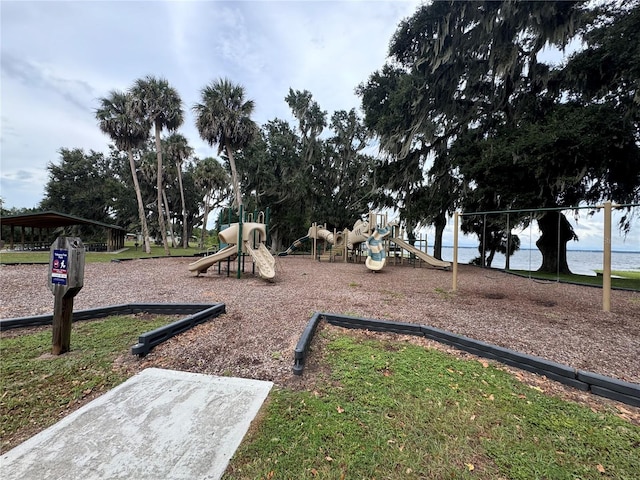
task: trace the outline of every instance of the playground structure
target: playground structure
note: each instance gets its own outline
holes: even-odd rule
[[[296,240],[289,248],[277,255],[285,256],[298,249],[301,245],[309,240],[313,241],[312,252],[314,260],[335,262],[340,260],[346,263],[349,259],[358,263],[366,250],[365,266],[372,271],[381,271],[387,263],[387,258],[392,257],[395,264],[404,263],[406,250],[409,259],[423,262],[431,267],[449,269],[452,264],[437,259],[404,240],[404,230],[394,221],[389,222],[386,214],[369,212],[367,220],[360,219],[355,222],[352,230],[331,231],[315,222],[309,229],[306,235]],[[258,212],[244,216],[241,206],[237,223],[231,223],[229,210],[229,223],[219,232],[220,250],[189,264],[189,270],[197,275],[203,274],[212,266],[217,264],[220,273],[222,261],[227,260],[227,272],[231,272],[231,261],[237,259],[237,279],[244,270],[244,257],[251,257],[254,269],[260,277],[271,281],[275,276],[275,260],[265,245],[268,231],[268,213]],[[323,242],[323,252],[319,254],[318,241]]]
[[[348,252],[351,251],[355,253],[359,252],[359,246],[370,236],[369,223],[361,220],[357,220],[354,225],[353,230],[331,231],[324,226],[320,226],[315,222],[309,229],[307,235],[298,239],[286,250],[277,254],[280,256],[285,256],[290,254],[301,247],[307,241],[312,240],[313,244],[312,250],[313,254],[313,258],[323,261],[335,261],[339,257],[346,262]],[[318,255],[318,241],[324,242],[324,249],[322,254]]]
[[[366,246],[367,256],[365,264],[369,270],[376,271],[382,270],[386,264],[388,258],[393,258],[394,264],[403,264],[405,260],[405,250],[409,255],[409,260],[417,260],[423,262],[431,267],[445,269],[451,268],[451,263],[437,259],[404,240],[405,232],[396,221],[389,221],[387,215],[374,212],[369,212],[367,221],[359,220],[355,222],[353,230],[331,231],[326,228],[315,223],[310,227],[307,235],[298,239],[285,251],[277,255],[285,256],[300,248],[306,241],[313,240],[312,252],[313,258],[322,261],[351,261],[358,262]],[[318,240],[324,243],[323,254],[318,254]]]
[[[224,229],[219,232],[219,236],[221,249],[216,253],[209,255],[189,264],[189,270],[196,273],[196,276],[206,272],[211,266],[218,264],[219,269],[223,260],[227,260],[227,272],[231,271],[231,261],[237,258],[237,278],[240,278],[244,268],[244,258],[249,255],[252,259],[255,273],[256,268],[259,276],[269,281],[275,277],[275,260],[265,245],[267,237],[268,219],[268,208],[266,215],[262,212],[247,215],[245,220],[242,207],[240,207],[239,222],[235,223],[229,223]],[[252,221],[255,217],[257,222]]]

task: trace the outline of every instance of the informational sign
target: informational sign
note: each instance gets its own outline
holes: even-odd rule
[[[53,250],[52,266],[51,277],[51,283],[61,285],[67,285],[68,271],[68,261],[69,259],[68,250]]]
[[[70,351],[71,330],[73,311],[73,300],[75,296],[83,287],[83,282],[85,259],[85,248],[80,238],[60,236],[53,243],[50,248],[50,254],[47,283],[54,296],[54,304],[52,350],[53,355],[59,355]]]

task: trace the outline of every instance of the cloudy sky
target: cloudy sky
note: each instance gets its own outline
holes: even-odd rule
[[[0,142],[0,195],[6,208],[36,207],[43,196],[43,188],[47,181],[47,163],[59,161],[58,150],[63,147],[107,152],[108,139],[98,128],[94,114],[99,99],[114,89],[125,90],[137,79],[149,75],[166,78],[182,97],[186,115],[181,131],[189,140],[199,157],[210,156],[215,152],[200,139],[195,128],[191,108],[199,99],[201,89],[216,78],[225,77],[244,86],[248,95],[256,104],[254,119],[260,124],[277,117],[292,120],[289,108],[284,100],[290,88],[310,91],[323,109],[329,112],[359,108],[360,103],[354,92],[355,87],[385,62],[388,43],[400,21],[414,13],[420,4],[420,0],[314,1],[214,1],[133,1],[111,0],[54,1],[0,0],[1,121]],[[580,241],[582,249],[601,246],[601,225],[584,222],[577,227],[587,233],[580,238],[589,238],[596,232],[594,244]],[[640,233],[636,227],[634,237],[614,239],[614,247],[640,250]]]
[[[181,129],[201,158],[214,152],[198,136],[191,111],[205,85],[223,76],[244,86],[248,95],[256,104],[254,119],[260,124],[276,117],[290,119],[290,111],[284,99],[290,89],[309,90],[324,110],[359,108],[359,100],[354,94],[355,87],[384,64],[389,41],[399,22],[417,9],[420,1],[164,1],[13,1],[1,0],[1,175],[0,194],[7,207],[35,207],[43,197],[43,187],[47,180],[46,164],[57,161],[60,147],[91,149],[106,152],[109,140],[98,128],[94,115],[99,99],[114,89],[127,89],[135,79],[150,75],[166,78],[181,94],[186,112],[185,124]]]

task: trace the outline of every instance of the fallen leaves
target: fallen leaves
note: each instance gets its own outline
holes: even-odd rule
[[[597,464],[596,467],[597,471],[601,473],[605,473],[605,469],[602,464]]]

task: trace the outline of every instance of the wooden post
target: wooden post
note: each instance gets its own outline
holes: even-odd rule
[[[67,297],[61,294],[55,294],[54,299],[53,335],[52,344],[52,355],[59,355],[70,351],[73,302],[74,296]]]
[[[73,307],[73,299],[83,286],[85,248],[80,239],[72,237],[58,237],[50,247],[50,259],[48,277],[48,284],[54,296],[54,305],[52,351],[53,355],[59,355],[70,351],[70,343]]]
[[[457,211],[454,214],[454,238],[453,261],[452,269],[453,275],[453,282],[452,289],[454,292],[457,291],[458,261],[457,263],[458,243],[458,231],[459,215]]]
[[[603,311],[610,312],[611,306],[611,232],[612,210],[611,200],[604,203],[604,226],[603,259]]]

